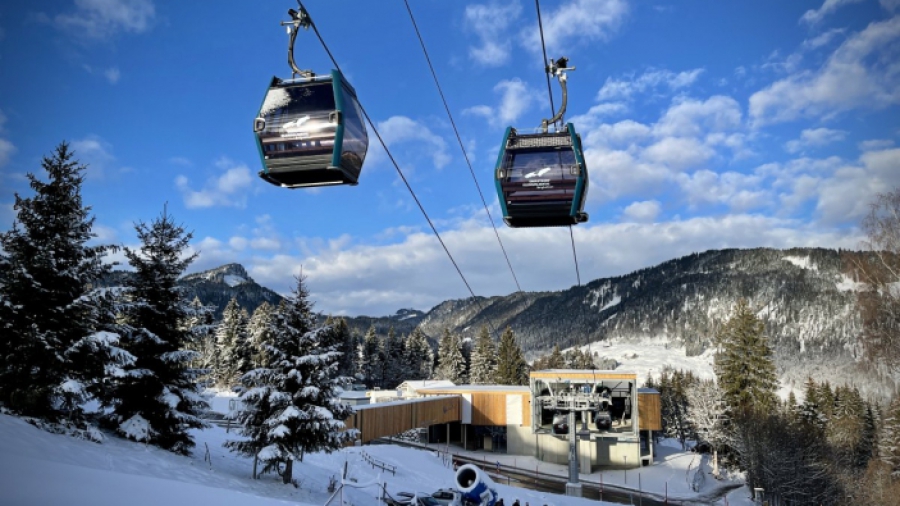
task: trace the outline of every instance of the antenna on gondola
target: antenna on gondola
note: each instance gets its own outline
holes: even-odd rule
[[[289,9],[288,13],[292,21],[281,21],[281,26],[287,26],[287,31],[290,36],[289,41],[288,58],[288,62],[292,70],[292,76],[299,76],[305,78],[310,78],[316,75],[310,70],[303,70],[299,69],[295,62],[294,55],[294,47],[298,29],[301,28],[308,30],[312,22],[308,13],[302,5],[298,3],[299,10]]]
[[[548,59],[548,64],[544,67],[548,75],[556,76],[560,84],[562,92],[562,102],[560,108],[552,118],[542,120],[541,127],[542,133],[548,133],[549,124],[557,125],[564,121],[564,116],[567,106],[567,75],[565,71],[574,71],[575,67],[568,67],[568,59],[564,56],[555,61]]]

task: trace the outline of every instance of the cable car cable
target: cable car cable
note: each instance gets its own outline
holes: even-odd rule
[[[544,35],[540,10],[539,0],[535,0],[538,21],[543,55],[543,59],[545,67],[545,74],[548,92],[551,108],[551,118],[555,113],[555,109],[549,72],[547,72],[546,62],[548,61],[546,48],[544,40]]]
[[[578,286],[581,286],[580,273],[577,256],[574,239],[573,226],[569,225],[570,236],[573,255],[575,266]]]
[[[451,112],[426,48],[425,44],[410,7],[408,0],[404,0],[409,15],[435,83],[455,134],[459,145],[471,175],[483,204],[485,210],[511,273],[518,291],[522,291],[504,246],[477,179]]]
[[[459,266],[447,247],[426,211],[393,156],[390,152],[385,142],[361,102],[359,106],[362,113],[369,124],[406,187],[431,228],[472,297],[482,310],[484,309],[461,270]],[[313,30],[335,67],[339,72],[343,73],[335,57],[331,52],[317,28],[316,24],[310,18],[309,25]],[[489,320],[488,323],[496,335],[497,330]],[[301,0],[297,0],[301,8],[305,10]]]
[[[545,76],[546,78],[551,108],[551,117],[556,114],[550,80],[550,75],[549,66],[545,63],[548,61],[541,15],[540,9],[539,0],[535,0],[535,3],[539,28],[541,43],[545,65]],[[574,239],[574,235],[571,224],[569,225],[570,237],[578,285],[581,286],[580,273]]]

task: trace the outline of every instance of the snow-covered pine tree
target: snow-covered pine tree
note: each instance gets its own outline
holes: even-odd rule
[[[382,382],[383,388],[394,388],[404,380],[405,372],[403,366],[403,358],[404,348],[402,339],[396,335],[393,327],[390,327],[387,338],[383,341],[384,355],[384,362],[382,370],[383,378]]]
[[[381,386],[380,381],[382,376],[383,360],[383,352],[381,340],[377,336],[373,325],[368,330],[360,344],[359,363],[359,373],[368,387]]]
[[[565,359],[562,354],[558,344],[555,344],[553,349],[550,355],[549,359],[545,365],[547,369],[566,369],[567,367]]]
[[[852,469],[856,457],[855,453],[863,432],[865,409],[864,403],[858,390],[844,386],[840,386],[835,391],[834,412],[826,428],[827,437],[835,451],[835,458],[840,462],[840,466],[848,471]]]
[[[595,368],[593,358],[588,350],[581,350],[576,347],[576,352],[579,352],[575,362],[575,369],[579,369],[583,370]]]
[[[514,333],[508,326],[501,336],[500,342],[498,348],[498,359],[497,374],[495,380],[496,384],[509,385],[526,385],[528,382],[528,366],[524,359],[522,351],[515,339]]]
[[[433,373],[434,356],[434,352],[424,333],[417,327],[411,332],[406,341],[406,362],[408,369],[411,373],[414,380],[422,380],[431,378]]]
[[[895,395],[890,404],[886,412],[878,440],[878,454],[880,459],[889,466],[892,475],[900,479],[900,395]]]
[[[198,392],[197,379],[201,371],[188,367],[198,353],[184,349],[191,336],[182,324],[190,314],[190,306],[183,298],[176,281],[196,256],[183,256],[192,236],[176,223],[165,210],[149,226],[142,222],[134,225],[142,246],[136,250],[125,248],[125,255],[136,272],[127,288],[131,303],[126,312],[127,322],[135,331],[123,338],[123,345],[136,359],[116,384],[111,401],[113,410],[108,419],[117,432],[133,440],[144,441],[177,453],[186,454],[194,444],[187,430],[205,426],[197,415],[207,404]]]
[[[223,312],[223,317],[216,330],[216,340],[219,358],[218,369],[215,374],[217,386],[227,389],[236,384],[243,373],[249,371],[250,355],[250,350],[247,340],[247,322],[234,296],[226,306]]]
[[[344,318],[336,318],[333,323],[334,331],[337,335],[340,342],[339,350],[341,353],[341,358],[339,366],[339,372],[341,376],[351,377],[355,377],[356,372],[357,352],[357,338],[356,334],[352,332]]]
[[[0,235],[0,391],[0,402],[13,411],[54,421],[64,416],[77,426],[84,427],[82,404],[90,395],[97,395],[106,382],[130,357],[117,347],[118,339],[105,292],[93,290],[92,285],[111,268],[101,261],[111,247],[85,245],[97,235],[92,233],[94,218],[89,216],[90,208],[83,205],[81,195],[85,166],[76,161],[68,145],[64,141],[41,164],[49,179],[46,183],[30,172],[27,176],[35,195],[29,198],[15,197],[16,219],[11,230]]]
[[[438,370],[436,375],[437,379],[442,379],[451,381],[455,384],[461,384],[465,379],[465,362],[460,347],[461,345],[459,337],[451,332],[449,328],[445,328],[439,344],[439,359]]]
[[[184,348],[197,352],[198,356],[189,365],[194,368],[202,369],[205,376],[213,373],[213,367],[216,363],[215,333],[216,327],[214,322],[215,306],[204,305],[197,296],[190,303],[188,317],[183,323],[183,328],[189,333],[190,339]]]
[[[497,350],[490,335],[486,326],[482,326],[479,332],[475,346],[472,353],[472,358],[470,376],[470,384],[492,384],[496,375],[497,363]]]
[[[247,335],[251,353],[251,369],[262,367],[266,362],[265,357],[264,344],[270,342],[269,335],[273,308],[267,301],[263,301],[254,311],[250,318],[247,328]]]
[[[469,384],[470,380],[469,380],[471,368],[471,359],[473,344],[470,338],[464,339],[460,338],[460,352],[463,358],[463,371],[460,378],[461,384]]]
[[[355,431],[345,431],[344,420],[352,414],[352,409],[338,400],[337,395],[342,385],[348,382],[349,378],[338,376],[340,354],[338,337],[331,327],[315,328],[315,318],[303,278],[299,277],[293,295],[286,300],[273,315],[272,342],[266,347],[267,367],[254,369],[241,378],[246,390],[241,398],[246,409],[237,417],[243,428],[242,435],[250,439],[243,441],[229,441],[226,446],[236,451],[257,456],[263,464],[263,472],[275,470],[281,475],[284,483],[292,483],[293,461],[302,461],[305,454],[319,451],[332,452],[356,436]]]
[[[686,393],[688,407],[686,419],[693,428],[699,440],[707,442],[713,450],[713,476],[719,479],[718,452],[727,440],[726,428],[723,421],[724,405],[722,391],[714,381],[699,381],[687,386]]]
[[[752,410],[770,410],[775,408],[778,382],[775,370],[772,351],[764,334],[764,323],[754,314],[746,300],[740,299],[731,318],[723,324],[716,337],[719,350],[715,359],[715,368],[719,384],[722,389],[726,406],[733,412]]]

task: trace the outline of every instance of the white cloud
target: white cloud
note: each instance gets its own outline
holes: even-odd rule
[[[893,12],[900,10],[900,0],[879,0],[880,5],[886,10]]]
[[[253,249],[260,250],[268,250],[277,251],[281,249],[281,244],[278,240],[270,238],[258,237],[250,241],[250,245]]]
[[[8,140],[0,138],[0,169],[9,162],[9,160],[16,150],[16,147]],[[7,119],[0,109],[0,133],[5,133],[4,125]]]
[[[888,148],[894,146],[894,141],[890,139],[871,139],[860,142],[858,146],[861,151],[867,151],[878,150]]]
[[[181,175],[175,179],[176,188],[182,193],[184,203],[187,208],[203,208],[219,206],[244,208],[246,204],[246,190],[251,184],[253,180],[249,168],[245,165],[236,165],[228,159],[221,159],[216,164],[217,169],[223,172],[217,177],[209,178],[202,189],[194,190],[190,187],[188,177]]]
[[[17,217],[13,202],[0,202],[0,227],[5,231],[11,229],[16,218]]]
[[[847,132],[840,130],[825,128],[816,128],[814,129],[804,129],[801,133],[800,138],[787,142],[784,148],[791,153],[797,153],[809,147],[819,147],[843,140],[846,136]]]
[[[450,162],[451,158],[448,152],[446,141],[440,136],[436,134],[425,124],[404,116],[393,116],[384,121],[378,123],[378,129],[389,149],[393,152],[399,145],[411,145],[420,155],[429,157],[433,166],[438,169],[442,169]],[[367,156],[367,164],[376,165],[387,157],[380,145],[376,142],[375,147]]]
[[[642,75],[636,77],[633,75],[625,79],[615,79],[608,77],[597,95],[597,101],[622,100],[629,100],[636,94],[640,94],[650,91],[654,91],[660,88],[665,88],[668,93],[693,85],[705,69],[699,68],[688,71],[684,71],[676,73],[668,70],[657,70],[653,69],[645,71]]]
[[[644,149],[642,158],[650,162],[667,166],[675,170],[685,170],[702,168],[708,160],[714,156],[715,151],[695,138],[689,137],[665,137]]]
[[[760,188],[761,177],[754,174],[746,174],[735,172],[716,173],[708,170],[701,170],[690,174],[679,174],[677,180],[691,206],[706,204],[724,205],[734,212],[745,212],[756,209],[771,203],[772,197],[770,193]]]
[[[121,76],[119,69],[115,67],[112,67],[104,71],[104,75],[108,81],[112,84],[117,84]]]
[[[568,118],[569,122],[573,123],[578,131],[586,131],[591,130],[599,126],[604,118],[620,115],[628,111],[628,107],[625,103],[619,102],[606,102],[592,106],[587,113]]]
[[[15,146],[9,141],[5,139],[0,139],[0,168],[6,165],[16,150]]]
[[[477,4],[467,6],[465,12],[465,26],[476,34],[480,40],[480,46],[469,46],[469,56],[480,64],[487,66],[499,66],[505,64],[509,59],[512,44],[509,38],[508,29],[519,17],[521,12],[521,5],[517,2],[507,3],[493,2],[489,4]]]
[[[833,13],[841,7],[845,5],[862,2],[864,0],[825,0],[821,7],[818,9],[811,9],[807,11],[801,16],[800,21],[802,23],[806,23],[810,25],[814,25],[820,22],[829,14]]]
[[[307,255],[288,255],[256,256],[247,265],[251,275],[259,282],[285,294],[290,288],[290,274],[298,274],[302,266],[317,309],[334,314],[388,315],[406,306],[426,310],[446,299],[469,297],[468,292],[435,238],[429,233],[411,233],[396,243],[385,245],[357,245],[335,249],[327,247]],[[787,247],[807,246],[836,247],[855,247],[859,238],[840,231],[813,228],[800,222],[757,215],[735,214],[715,218],[709,217],[664,222],[581,225],[573,228],[583,280],[623,274],[676,257],[714,248]],[[568,231],[555,228],[499,230],[522,287],[530,291],[564,289],[575,285]],[[496,238],[490,226],[472,226],[468,223],[441,233],[475,293],[482,296],[510,294],[516,288],[502,255],[497,254]],[[547,261],[548,257],[567,261]]]
[[[531,107],[532,102],[536,101],[537,93],[527,87],[525,83],[518,79],[500,81],[494,88],[494,92],[501,95],[499,104],[495,107],[484,105],[475,106],[464,110],[464,114],[470,114],[485,117],[492,126],[501,127],[515,125],[520,116]],[[535,121],[535,127],[539,126],[539,122]]]
[[[801,117],[818,116],[828,117],[842,111],[859,107],[879,108],[900,102],[900,72],[893,63],[897,60],[898,46],[894,42],[900,38],[900,15],[888,20],[872,23],[860,32],[851,36],[838,47],[818,71],[802,71],[776,82],[752,95],[749,100],[749,113],[755,125],[794,120]]]
[[[810,39],[805,39],[802,45],[804,50],[812,50],[817,49],[828,44],[838,36],[842,34],[846,31],[844,28],[833,28]]]
[[[53,22],[58,26],[77,36],[92,39],[104,39],[115,35],[120,32],[141,33],[147,31],[152,25],[155,18],[155,6],[151,0],[75,0],[75,12],[58,14],[53,17]]]
[[[606,146],[629,147],[650,137],[652,132],[652,128],[646,125],[628,119],[612,124],[605,123],[597,126],[583,135],[584,143],[591,146]]]
[[[623,216],[629,220],[640,222],[651,222],[655,220],[661,211],[661,206],[659,202],[655,200],[650,200],[648,201],[634,202],[626,207],[623,212]]]
[[[230,247],[237,251],[241,251],[247,248],[249,244],[249,242],[246,238],[238,236],[234,236],[229,239],[228,244]]]
[[[573,0],[553,9],[542,10],[542,20],[545,40],[549,57],[556,58],[563,52],[575,46],[593,42],[607,40],[622,24],[629,11],[628,3],[624,0]],[[540,32],[530,26],[521,31],[524,46],[535,52],[541,52]]]
[[[116,159],[112,152],[112,146],[101,138],[97,136],[91,136],[84,139],[73,141],[70,146],[74,153],[76,159],[88,166],[87,174],[96,178],[101,178],[105,177],[107,169],[114,163]]]
[[[742,115],[741,109],[737,101],[730,97],[719,95],[711,97],[704,101],[692,99],[676,99],[673,104],[654,127],[654,134],[662,136],[698,136],[705,131],[728,131],[741,127]]]

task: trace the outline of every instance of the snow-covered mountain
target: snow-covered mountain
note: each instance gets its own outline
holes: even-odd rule
[[[874,394],[892,387],[860,362],[860,320],[855,306],[857,283],[846,275],[840,254],[860,254],[826,249],[797,248],[793,249],[714,250],[690,255],[621,276],[599,279],[563,291],[516,293],[509,296],[445,301],[429,311],[420,326],[433,339],[446,327],[471,338],[483,324],[499,331],[511,325],[523,349],[532,358],[558,344],[563,348],[591,343],[649,343],[684,349],[689,357],[710,351],[717,328],[729,315],[738,298],[748,299],[766,325],[767,334],[774,349],[776,365],[785,385],[799,387],[809,376],[839,384],[850,383]]]
[[[472,339],[483,324],[499,332],[508,325],[512,327],[530,359],[559,345],[563,348],[594,343],[597,351],[605,344],[650,344],[681,349],[687,357],[702,355],[710,350],[717,327],[729,316],[732,306],[741,297],[749,300],[765,323],[782,381],[798,388],[809,376],[839,384],[852,383],[865,391],[878,392],[892,387],[860,363],[860,321],[855,306],[857,283],[846,275],[840,255],[856,253],[825,249],[798,248],[784,249],[713,250],[693,254],[620,276],[597,279],[583,285],[556,292],[519,292],[505,296],[447,300],[426,312],[403,308],[393,315],[379,317],[361,316],[346,318],[351,329],[361,335],[371,327],[384,337],[392,326],[397,334],[406,335],[418,326],[435,342],[445,327]],[[220,311],[234,295],[250,313],[265,300],[276,305],[282,298],[276,293],[255,283],[241,265],[230,264],[184,277],[181,282],[191,300],[196,295],[205,304],[216,304]]]

